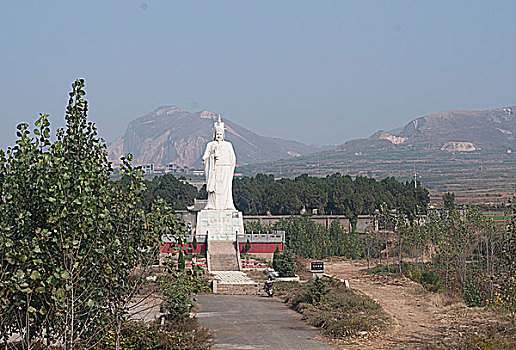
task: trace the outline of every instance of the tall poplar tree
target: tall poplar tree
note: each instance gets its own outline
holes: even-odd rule
[[[66,127],[57,131],[54,143],[50,139],[50,125],[47,116],[40,116],[32,136],[26,123],[18,126],[18,139],[15,146],[0,152],[0,270],[0,335],[4,341],[15,332],[23,336],[21,347],[28,349],[37,341],[60,344],[67,349],[86,348],[98,342],[108,330],[114,335],[117,345],[122,322],[127,315],[130,299],[135,295],[145,276],[145,268],[151,265],[159,252],[160,237],[163,233],[181,235],[185,229],[172,214],[172,210],[160,202],[149,215],[142,210],[142,195],[145,188],[141,170],[133,168],[130,163],[131,157],[124,158],[121,170],[124,180],[114,184],[109,180],[113,170],[107,159],[107,149],[104,141],[98,137],[95,125],[87,120],[88,103],[84,98],[84,81],[80,79],[73,82],[65,117]]]

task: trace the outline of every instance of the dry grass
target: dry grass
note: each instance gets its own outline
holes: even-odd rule
[[[330,338],[337,339],[348,339],[366,335],[376,335],[384,331],[390,323],[390,319],[379,304],[367,296],[355,293],[347,288],[339,280],[325,280],[323,286],[319,280],[319,290],[316,282],[301,284],[293,282],[276,283],[277,294],[293,309],[303,315],[303,319],[308,323],[323,330],[324,334]]]

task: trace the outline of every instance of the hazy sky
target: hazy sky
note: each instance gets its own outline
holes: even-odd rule
[[[13,144],[16,124],[23,121],[33,122],[40,112],[52,114],[54,126],[61,126],[70,85],[76,77],[85,77],[90,107],[90,118],[96,122],[103,137],[109,142],[124,132],[128,122],[162,105],[176,105],[191,111],[206,109],[219,113],[260,134],[320,144],[342,143],[348,139],[368,136],[378,129],[393,129],[421,115],[448,109],[486,109],[516,104],[516,36],[516,1],[393,1],[314,1],[216,1],[172,0],[26,1],[2,2],[0,15],[0,148]]]

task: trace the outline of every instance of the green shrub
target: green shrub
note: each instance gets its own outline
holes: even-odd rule
[[[205,329],[199,328],[196,319],[188,319],[190,320],[180,325],[165,324],[162,330],[160,325],[154,323],[148,324],[130,321],[122,324],[120,343],[120,349],[127,350],[200,350],[209,349],[211,334]],[[115,350],[115,344],[114,334],[110,333],[104,338],[96,348],[99,350]]]
[[[358,315],[344,315],[344,317],[336,318],[330,318],[324,328],[326,334],[334,338],[350,337],[357,336],[361,332],[368,332],[373,331],[374,327],[371,323],[368,318]]]
[[[327,295],[331,290],[331,289],[326,282],[325,282],[320,278],[316,278],[311,284],[309,290],[309,292],[312,298],[312,303],[318,303],[321,299],[323,297]]]
[[[470,307],[483,306],[485,305],[485,301],[488,299],[488,295],[485,289],[481,288],[472,281],[467,279],[464,284],[463,290],[462,292],[465,303]]]
[[[278,255],[278,256],[275,269],[277,273],[278,272],[279,277],[294,277],[295,275],[295,266],[296,268],[295,262],[290,252],[289,251],[285,251],[284,253]],[[274,265],[274,260],[273,262],[273,267]]]
[[[276,272],[278,270],[278,266],[280,258],[281,253],[280,252],[278,245],[276,245],[276,247],[274,251],[273,258],[273,268]]]
[[[422,272],[421,279],[421,283],[425,289],[426,289],[432,292],[436,292],[440,290],[441,290],[442,282],[441,284],[441,279],[438,274],[434,271],[430,270],[427,270]]]
[[[194,235],[192,244],[193,250],[192,254],[193,253],[194,255],[196,251],[198,246],[198,243],[195,235]]]
[[[189,314],[194,305],[193,301],[191,300],[193,295],[200,293],[209,291],[209,283],[202,271],[186,271],[182,272],[171,273],[159,279],[159,287],[163,297],[163,306],[167,312],[167,320],[171,321],[183,321]]]
[[[183,250],[182,248],[179,249],[178,264],[178,270],[181,271],[185,270],[185,259],[184,255]]]
[[[372,299],[355,294],[353,292],[344,289],[336,293],[330,293],[324,296],[321,303],[321,308],[334,309],[338,309],[353,310],[357,312],[367,312],[371,310],[377,310],[381,308],[379,304]]]
[[[439,292],[442,288],[442,281],[440,276],[432,269],[433,267],[430,263],[423,266],[411,263],[402,263],[401,270],[403,275],[408,278],[415,282],[420,284],[427,290],[433,292]],[[372,269],[371,274],[392,274],[391,270],[392,271],[398,271],[394,274],[399,274],[399,265],[382,265],[376,267]]]
[[[382,310],[380,305],[370,298],[366,296],[356,294],[345,288],[341,282],[334,280],[325,281],[321,279],[317,279],[312,282],[305,284],[281,282],[276,283],[277,296],[283,297],[290,307],[303,315],[303,319],[310,324],[323,330],[326,335],[335,338],[342,338],[353,337],[364,331],[369,332],[381,330],[386,326],[388,317]]]

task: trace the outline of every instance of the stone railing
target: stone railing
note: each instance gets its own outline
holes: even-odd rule
[[[246,243],[248,239],[250,243],[285,243],[285,231],[273,231],[270,233],[260,233],[262,232],[254,233],[255,232],[250,233],[246,233],[242,235],[237,235],[237,243]]]

